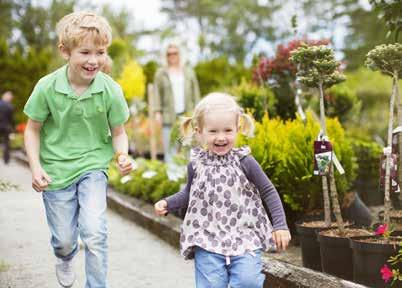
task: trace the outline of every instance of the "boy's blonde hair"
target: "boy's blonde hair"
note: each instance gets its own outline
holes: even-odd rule
[[[104,46],[108,47],[110,45],[112,37],[111,27],[105,18],[91,12],[79,11],[81,12],[74,12],[63,17],[56,25],[56,30],[58,37],[58,46],[70,50],[77,47],[89,34],[97,46]]]
[[[249,137],[253,137],[254,133],[254,121],[252,117],[244,112],[244,110],[239,106],[234,97],[228,94],[219,92],[213,92],[204,97],[196,106],[192,117],[183,117],[180,127],[181,132],[183,136],[183,145],[189,145],[195,140],[196,129],[202,130],[203,122],[205,114],[210,111],[219,110],[223,112],[234,112],[236,115],[238,129],[243,134]]]

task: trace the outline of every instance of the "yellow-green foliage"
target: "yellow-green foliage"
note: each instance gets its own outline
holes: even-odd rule
[[[388,121],[389,101],[391,95],[392,83],[392,78],[377,71],[371,71],[366,68],[361,68],[357,70],[346,74],[347,80],[342,84],[350,89],[352,93],[356,93],[357,98],[361,101],[362,106],[360,114],[357,121],[352,125],[348,125],[348,132],[353,131],[354,135],[364,132],[369,135],[371,139],[375,135],[386,138],[387,126]],[[400,92],[402,88],[401,81],[400,82]]]
[[[125,65],[121,74],[117,81],[121,86],[123,90],[126,99],[129,101],[133,100],[134,98],[141,99],[144,97],[145,91],[145,83],[146,81],[145,76],[141,67],[137,62],[132,60]]]
[[[136,161],[139,167],[130,173],[132,179],[125,183],[121,183],[121,178],[115,165],[110,165],[109,172],[109,182],[118,191],[131,196],[143,199],[148,202],[153,203],[163,198],[173,194],[179,191],[181,183],[185,182],[185,178],[178,181],[170,181],[167,176],[166,171],[166,165],[162,162],[154,160],[146,160],[141,158],[137,158]],[[146,171],[155,171],[156,175],[151,178],[144,178],[142,174]]]
[[[283,121],[278,118],[270,119],[265,115],[262,122],[256,124],[256,133],[255,137],[250,139],[242,138],[239,141],[241,145],[246,144],[250,146],[254,156],[280,193],[284,202],[294,211],[310,211],[322,207],[322,194],[321,177],[313,176],[313,143],[319,132],[319,124],[313,117],[311,113],[307,113],[307,121],[305,125],[301,119]],[[330,139],[334,146],[335,152],[346,172],[346,175],[339,175],[339,173],[335,173],[338,192],[341,196],[349,189],[355,176],[356,163],[351,145],[345,138],[345,133],[337,119],[327,119],[327,128]]]
[[[275,105],[277,101],[273,92],[269,87],[261,86],[252,83],[243,79],[239,85],[232,86],[225,89],[228,93],[236,97],[239,104],[247,111],[252,113],[254,118],[259,122],[266,113],[271,116],[276,115],[275,109]]]

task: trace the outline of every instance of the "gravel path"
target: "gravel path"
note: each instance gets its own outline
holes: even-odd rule
[[[50,242],[50,237],[44,213],[44,209],[41,195],[33,190],[30,185],[31,178],[29,169],[13,161],[7,166],[0,162],[0,179],[9,181],[20,186],[20,191],[12,191],[0,192],[0,288],[54,288],[58,286],[54,271],[55,258],[52,253]],[[193,273],[193,261],[183,261],[178,251],[147,231],[124,219],[114,212],[108,211],[109,235],[109,288],[137,288],[148,287],[169,288],[194,287]],[[77,274],[77,280],[74,287],[84,287],[85,280],[84,269],[84,251],[81,250],[74,260]]]

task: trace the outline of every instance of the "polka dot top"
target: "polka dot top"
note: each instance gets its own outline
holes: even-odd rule
[[[275,229],[288,229],[282,206],[278,194],[266,176],[263,181],[251,181],[254,177],[247,177],[242,161],[250,155],[250,150],[247,146],[233,149],[225,155],[220,156],[197,147],[191,151],[190,163],[188,168],[189,173],[187,186],[181,191],[167,198],[168,210],[172,211],[187,206],[187,211],[181,227],[180,247],[181,253],[187,260],[193,258],[195,245],[208,251],[228,256],[236,256],[258,249],[268,250],[273,246],[272,233],[273,229],[263,204],[262,198],[266,201],[270,212],[274,219]],[[262,197],[254,182],[255,182],[269,194]],[[264,185],[270,183],[268,193]],[[261,174],[262,170],[257,163]]]

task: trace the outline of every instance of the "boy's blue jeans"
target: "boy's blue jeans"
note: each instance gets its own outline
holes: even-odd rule
[[[229,284],[229,288],[262,288],[265,280],[265,276],[262,272],[261,250],[257,250],[252,253],[248,253],[238,256],[230,256],[230,263],[228,264],[225,256],[207,251],[199,247],[196,247],[195,254],[195,268],[196,288],[227,288]]]
[[[79,233],[85,245],[85,256],[86,288],[103,288],[107,287],[106,281],[107,269],[107,240],[106,203],[107,177],[105,173],[101,171],[91,171],[82,175],[79,180],[64,189],[52,191],[43,192],[43,198],[46,211],[47,220],[51,233],[51,244],[57,257],[64,260],[68,260],[72,259],[79,249],[77,239]]]

